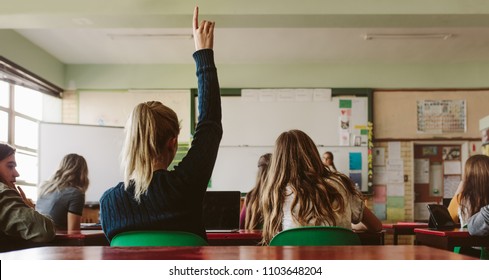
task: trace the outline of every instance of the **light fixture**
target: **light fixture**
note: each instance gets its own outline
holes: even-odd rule
[[[364,40],[388,39],[439,39],[446,40],[455,36],[451,33],[376,33],[368,34],[368,33],[363,36]]]
[[[187,40],[193,39],[193,34],[173,33],[124,33],[118,34],[119,33],[114,33],[112,34],[107,34],[112,40],[125,39],[189,39]]]

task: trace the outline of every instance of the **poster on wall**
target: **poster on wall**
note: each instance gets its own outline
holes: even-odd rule
[[[429,133],[434,134],[466,132],[466,100],[422,100],[417,102],[417,129],[418,133]]]

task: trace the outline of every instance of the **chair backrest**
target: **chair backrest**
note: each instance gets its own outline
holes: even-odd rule
[[[189,232],[173,231],[130,231],[117,234],[111,241],[110,246],[203,246],[208,245],[206,241],[201,237],[195,234]]]
[[[268,245],[273,246],[330,246],[353,245],[361,245],[361,242],[357,234],[352,231],[352,230],[340,227],[318,226],[311,226],[309,227],[302,227],[285,230],[275,235]]]

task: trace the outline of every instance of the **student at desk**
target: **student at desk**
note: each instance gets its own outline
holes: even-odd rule
[[[7,144],[0,143],[0,242],[0,251],[7,249],[15,249],[16,243],[23,240],[38,242],[44,242],[51,241],[55,236],[55,228],[54,224],[50,219],[35,211],[31,202],[28,200],[20,187],[16,188],[15,183],[19,174],[16,169],[15,149]]]
[[[453,211],[457,208],[457,215],[462,227],[466,226],[469,219],[472,215],[480,211],[482,207],[489,204],[489,157],[484,155],[472,155],[466,162],[464,171],[463,180],[458,188],[457,193],[452,199],[448,208],[453,219],[454,217]]]
[[[173,230],[190,232],[207,239],[202,218],[202,206],[205,193],[216,159],[219,145],[222,135],[220,91],[214,57],[213,46],[214,22],[204,20],[198,25],[198,7],[194,7],[193,30],[196,51],[192,54],[196,63],[198,82],[199,116],[191,147],[187,154],[173,171],[166,170],[174,158],[178,147],[179,119],[173,110],[159,102],[152,101],[139,104],[134,109],[126,125],[126,135],[123,151],[124,182],[106,191],[100,199],[101,221],[102,228],[109,240],[120,232],[140,230]]]
[[[77,154],[68,154],[62,160],[58,169],[50,180],[42,184],[39,190],[39,196],[37,202],[36,208],[39,212],[52,218],[56,225],[57,229],[66,230],[79,230],[83,210],[85,202],[85,193],[89,185],[88,172],[88,167],[85,158]]]
[[[271,155],[271,153],[268,153],[260,156],[258,163],[258,171],[255,186],[246,196],[243,208],[241,212],[240,219],[240,228],[253,230],[254,229],[261,229],[263,222],[263,216],[261,212],[261,208],[260,199],[262,195],[262,191],[264,182],[268,172]]]
[[[305,133],[299,130],[291,130],[281,134],[276,141],[262,198],[262,207],[264,220],[262,244],[268,244],[273,237],[279,232],[286,229],[303,226],[321,225],[326,226],[337,226],[351,229],[351,223],[356,224],[362,222],[368,231],[379,231],[383,228],[380,221],[365,205],[362,195],[353,185],[352,181],[344,174],[333,172],[322,163],[316,146],[311,138]]]

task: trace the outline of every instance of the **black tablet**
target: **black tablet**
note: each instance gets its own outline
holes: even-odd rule
[[[447,207],[437,204],[428,204],[427,206],[430,213],[429,228],[442,229],[452,229],[459,226],[459,225],[455,223],[452,219]]]

